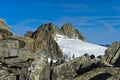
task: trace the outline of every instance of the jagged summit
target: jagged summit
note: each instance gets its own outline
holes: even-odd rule
[[[74,28],[74,26],[72,25],[73,24],[67,23],[62,26],[60,30],[56,25],[54,25],[53,23],[47,23],[47,24],[44,24],[40,26],[39,28],[35,31],[34,34],[38,33],[38,32],[45,32],[45,33],[49,33],[53,37],[57,34],[63,35],[69,37],[69,38],[76,38],[82,40],[82,41],[86,41],[86,40],[80,31]],[[25,35],[29,34],[29,33],[27,33]],[[31,33],[30,34],[31,34]]]
[[[36,31],[37,32],[41,32],[39,31],[45,32],[49,32],[47,31],[54,33],[59,33],[59,30],[57,26],[52,23],[46,23],[48,24],[44,24],[39,27]]]
[[[69,23],[67,23],[63,25],[61,29],[61,30],[64,34],[65,35],[69,37],[70,38],[77,38],[83,41],[86,41],[84,37],[80,31],[76,29],[75,29],[73,25]]]

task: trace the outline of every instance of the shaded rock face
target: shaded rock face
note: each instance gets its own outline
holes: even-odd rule
[[[53,69],[53,75],[52,80],[72,80],[76,77],[89,71],[95,68],[100,67],[100,60],[98,59],[99,60],[92,59],[88,56],[81,56],[83,57],[79,57],[71,61],[69,61],[57,66]]]
[[[1,19],[0,20],[0,36],[1,34],[0,38],[6,38],[8,36],[13,36],[13,33],[11,31],[9,26]]]
[[[120,66],[120,42],[114,42],[105,52],[105,61],[106,61],[111,64],[115,66]]]
[[[110,77],[115,76],[116,76],[117,80],[119,80],[120,79],[118,75],[117,77],[118,73],[120,76],[120,71],[119,73],[120,68],[104,67],[106,68],[97,68],[90,71],[84,74],[80,75],[80,76],[75,78],[74,80],[110,80]],[[114,77],[112,80],[116,80]]]
[[[34,32],[32,37],[35,41],[35,42],[34,46],[35,50],[47,50],[47,52],[51,54],[48,55],[52,58],[61,58],[62,56],[62,50],[61,52],[60,48],[57,43],[54,39],[53,37],[54,33],[58,33],[59,30],[58,30],[56,26],[51,23],[43,25],[40,27]]]

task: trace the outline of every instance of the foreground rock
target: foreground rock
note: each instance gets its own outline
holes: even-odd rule
[[[119,74],[120,76],[120,68],[106,67],[104,68],[97,68],[92,70],[88,72],[83,74],[73,80],[118,80],[120,79],[120,78]],[[113,79],[111,79],[111,78],[112,78]]]
[[[52,80],[104,80],[108,79],[106,80],[111,80],[111,77],[114,80],[118,80],[120,79],[119,75],[120,71],[119,73],[120,67],[119,69],[120,63],[120,42],[114,42],[106,51],[105,55],[101,56],[101,58],[93,58],[87,55],[77,58],[71,61],[69,61],[55,67],[54,67],[53,71],[53,75]],[[118,67],[115,67],[116,66]]]
[[[92,59],[88,56],[81,56],[83,57],[79,57],[71,61],[69,61],[57,66],[53,69],[53,75],[52,80],[72,80],[76,77],[84,73],[88,72],[93,69],[99,67],[103,65],[100,65],[100,60],[98,59],[99,60],[95,59]]]
[[[19,48],[29,49],[30,50],[34,50],[34,39],[26,37],[16,36],[10,36],[4,39],[7,40],[14,40],[12,41],[16,40],[14,41],[19,41]]]
[[[47,58],[43,57],[41,57],[33,61],[30,67],[28,68],[29,72],[29,80],[49,80],[50,78],[50,65],[47,60]]]
[[[19,41],[17,40],[1,40],[0,43],[0,48],[7,48],[11,49],[15,48],[19,48]]]
[[[120,68],[120,42],[115,42],[106,50],[105,55],[105,61],[106,61],[111,64],[115,66],[119,66]]]
[[[35,54],[28,50],[24,49],[7,49],[1,48],[0,51],[1,52],[0,59],[1,62],[8,65],[9,64],[14,64],[15,66],[16,63],[23,62],[28,60],[37,58],[37,54]]]

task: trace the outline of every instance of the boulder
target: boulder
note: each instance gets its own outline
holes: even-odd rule
[[[4,48],[0,49],[0,62],[1,62],[8,65],[11,64],[9,65],[13,64],[18,63],[29,60],[29,59],[33,59],[37,58],[38,55],[31,52],[31,51],[24,49],[7,49]]]
[[[0,80],[15,80],[16,78],[16,76],[12,73],[9,72],[9,71],[2,69],[0,69]]]
[[[7,75],[8,77],[9,72],[5,70],[0,69],[0,80],[6,79],[5,78]]]
[[[118,76],[115,78],[116,75],[120,75],[120,68],[115,67],[117,68],[113,67],[115,68],[111,67],[106,67],[102,68],[97,68],[90,71],[79,76],[72,80],[111,80],[111,79],[110,78],[110,77],[114,78],[112,80],[118,80],[120,80],[118,78],[120,77]],[[116,79],[116,78],[117,78],[118,79]]]
[[[10,36],[4,39],[7,40],[15,40],[19,41],[19,48],[23,48],[31,50],[33,50],[34,46],[34,39],[26,37],[18,36]]]
[[[120,68],[120,42],[115,42],[105,51],[105,55],[104,58],[105,56],[104,60],[109,63],[115,66],[119,66]]]
[[[3,48],[7,48],[11,49],[15,48],[19,48],[19,41],[15,40],[1,40],[0,43],[0,47]]]
[[[53,68],[52,80],[72,80],[76,77],[80,75],[90,71],[91,70],[95,68],[100,67],[100,60],[98,59],[99,60],[95,59],[92,59],[88,56],[83,56],[81,57],[75,58],[75,59],[64,63]]]
[[[28,69],[29,75],[29,80],[50,80],[50,65],[47,60],[47,58],[43,57],[41,57],[33,61],[31,65]]]

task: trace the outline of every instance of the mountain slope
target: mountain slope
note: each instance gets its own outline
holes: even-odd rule
[[[90,55],[95,55],[96,57],[100,55],[104,55],[105,51],[105,50],[108,48],[97,45],[82,41],[77,38],[75,39],[66,38],[68,37],[62,35],[56,34],[55,38],[54,38],[60,47],[63,52],[63,56],[64,54],[67,58],[67,60],[77,57],[84,55],[86,53]]]

